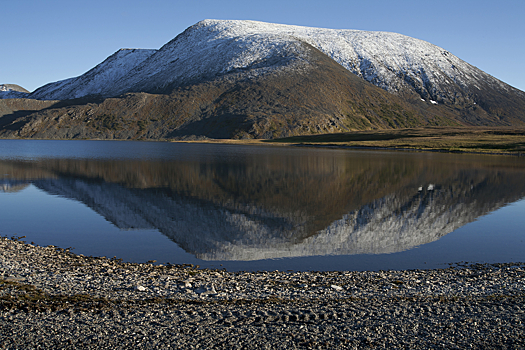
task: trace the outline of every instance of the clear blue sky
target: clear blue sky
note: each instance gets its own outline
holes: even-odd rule
[[[80,75],[95,66],[120,48],[159,48],[188,27],[203,19],[246,19],[277,23],[329,28],[372,30],[396,32],[428,41],[443,48],[501,80],[525,91],[525,0],[447,0],[439,1],[393,0],[304,0],[298,1],[274,0],[256,1],[221,0],[183,1],[155,0],[144,1],[132,0],[121,1],[103,0],[0,0],[0,22],[2,29],[0,40],[0,83],[16,83],[31,91],[47,83]]]

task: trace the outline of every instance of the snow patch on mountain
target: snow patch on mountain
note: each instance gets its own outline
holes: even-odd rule
[[[287,66],[290,62],[297,63],[307,60],[307,54],[302,43],[279,34],[251,33],[243,37],[239,37],[222,32],[192,27],[164,46],[154,55],[133,70],[114,84],[116,91],[108,88],[107,94],[119,94],[130,91],[158,91],[170,86],[174,86],[208,79],[234,72],[245,72],[248,77],[258,76],[273,71],[279,67]]]
[[[353,30],[339,30],[274,24],[252,21],[241,21],[203,20],[191,28],[206,33],[216,33],[216,39],[235,38],[245,41],[257,39],[253,36],[279,37],[298,40],[308,43],[321,51],[350,71],[379,87],[391,92],[398,92],[415,89],[421,97],[439,101],[453,98],[446,95],[452,84],[464,89],[475,83],[480,85],[488,79],[505,91],[508,86],[441,48],[424,41],[396,33]]]

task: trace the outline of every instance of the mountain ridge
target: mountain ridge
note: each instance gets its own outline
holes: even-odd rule
[[[206,70],[214,70],[214,75],[238,69],[244,69],[265,58],[284,51],[283,47],[289,46],[296,41],[304,42],[316,48],[356,75],[390,92],[407,92],[407,84],[412,84],[413,89],[423,98],[439,102],[445,99],[453,100],[453,96],[442,88],[427,86],[433,82],[442,83],[444,79],[459,85],[465,85],[466,76],[474,77],[477,84],[487,79],[504,91],[513,88],[454,56],[444,49],[422,40],[395,33],[354,30],[328,29],[276,24],[253,21],[229,20],[204,20],[190,27],[157,50],[141,50],[151,52],[144,60],[137,60],[136,65],[114,81],[120,80],[120,88],[107,89],[101,93],[105,97],[112,97],[127,92],[151,92],[139,84],[144,75],[150,77],[162,71],[162,65],[173,65],[183,73],[167,78],[173,81],[182,76],[186,79],[192,74],[203,75]],[[207,58],[200,57],[197,68],[187,62],[205,51],[217,54]],[[37,89],[33,94],[35,98],[50,99],[65,99],[61,96],[47,97]],[[121,49],[104,61],[100,66],[124,49]],[[233,52],[225,59],[221,59],[228,51]],[[442,90],[442,96],[438,95],[436,90]],[[462,73],[460,67],[467,72]],[[379,55],[383,61],[378,60]]]
[[[525,125],[525,93],[502,82],[435,45],[396,33],[314,28],[247,21],[204,20],[190,27],[157,50],[120,50],[81,76],[46,85],[29,94],[29,98],[73,101],[66,107],[52,108],[19,117],[10,116],[11,123],[21,126],[15,131],[0,130],[1,137],[157,139],[189,136],[223,138],[271,138],[314,133],[439,125],[498,126]],[[103,121],[96,128],[91,117]]]
[[[116,80],[138,64],[156,52],[158,50],[138,49],[121,49],[116,52],[107,58],[101,63],[92,69],[80,76],[63,80],[55,83],[50,83],[43,86],[31,93],[31,98],[49,100],[59,100],[80,98],[91,95],[99,95],[103,90],[104,85],[107,81]],[[63,90],[68,91],[65,95]]]

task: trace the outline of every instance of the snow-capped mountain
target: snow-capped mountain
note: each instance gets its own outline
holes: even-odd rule
[[[30,100],[63,100],[46,109],[30,109],[22,103],[4,108],[0,102],[0,117],[17,109],[29,112],[12,114],[0,124],[0,137],[45,138],[69,139],[73,138],[124,139],[170,139],[183,137],[240,138],[274,138],[319,133],[346,132],[356,130],[443,126],[525,126],[525,93],[506,84],[465,62],[443,49],[424,41],[393,33],[313,28],[248,21],[204,20],[190,27],[158,50],[120,50],[82,76],[44,85],[29,95]]]
[[[27,98],[29,95],[29,91],[15,84],[0,84],[0,99]]]
[[[31,98],[53,100],[61,100],[78,98],[86,96],[103,94],[106,90],[108,85],[126,75],[131,70],[156,52],[158,50],[138,49],[120,49],[101,63],[81,76],[51,83],[39,88],[31,94]]]
[[[424,41],[395,33],[314,28],[249,21],[219,20],[204,20],[191,27],[158,50],[121,50],[93,69],[79,77],[49,84],[35,91],[31,97],[41,99],[63,99],[80,97],[91,94],[100,94],[104,96],[114,96],[127,92],[150,92],[161,91],[168,87],[236,72],[245,72],[249,75],[260,74],[274,70],[292,61],[296,64],[309,59],[303,43],[311,45],[333,59],[345,68],[358,76],[387,91],[400,94],[416,92],[422,99],[442,103],[452,103],[468,98],[487,85],[499,91],[508,91],[511,87],[458,58],[444,49]]]

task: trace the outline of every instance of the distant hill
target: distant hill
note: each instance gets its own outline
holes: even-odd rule
[[[29,93],[29,91],[22,87],[18,85],[14,84],[0,84],[0,99],[17,98],[27,98]]]
[[[0,137],[153,139],[191,137],[234,138],[271,138],[315,133],[441,125],[525,126],[525,93],[506,84],[460,59],[443,49],[424,41],[393,33],[312,28],[247,21],[228,21],[204,20],[192,26],[158,50],[127,49],[118,51],[103,62],[81,76],[45,85],[27,96],[31,99],[60,100],[50,108],[30,113],[8,115],[10,123],[0,121]]]
[[[13,91],[20,92],[29,93],[29,91],[22,87],[18,85],[14,84],[0,84],[0,92]]]

